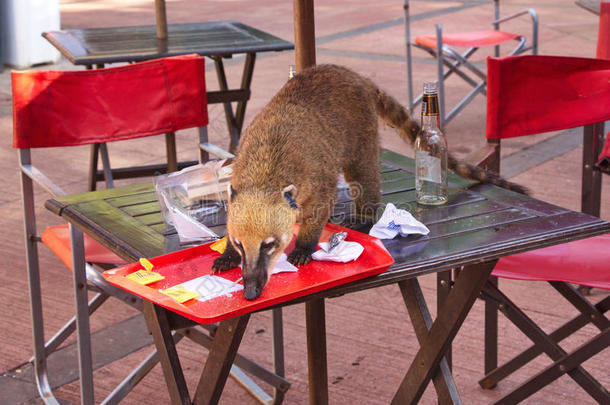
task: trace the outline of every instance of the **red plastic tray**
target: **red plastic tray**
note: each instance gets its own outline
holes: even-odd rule
[[[102,273],[107,281],[114,285],[199,323],[206,324],[216,322],[244,314],[313,293],[384,272],[394,261],[381,242],[375,237],[332,224],[327,224],[319,240],[326,241],[333,232],[347,231],[348,235],[346,240],[358,242],[364,246],[364,251],[357,260],[347,263],[339,263],[324,261],[312,261],[306,265],[300,266],[298,272],[288,273],[279,273],[271,276],[258,299],[251,301],[244,299],[242,291],[234,292],[231,297],[223,296],[203,302],[191,300],[181,304],[158,291],[211,273],[212,262],[221,255],[210,249],[210,243],[149,259],[154,266],[154,271],[166,277],[165,279],[145,286],[125,278],[125,276],[143,268],[140,263],[133,263]],[[241,277],[241,269],[237,267],[215,275],[234,281]],[[285,251],[291,251],[295,240]]]

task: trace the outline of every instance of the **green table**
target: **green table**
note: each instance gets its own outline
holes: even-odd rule
[[[435,207],[420,206],[415,203],[413,160],[389,151],[382,151],[383,202],[407,209],[430,228],[430,235],[386,240],[384,244],[395,260],[395,264],[383,274],[284,303],[283,306],[307,301],[312,309],[307,315],[310,394],[312,403],[328,403],[324,306],[325,298],[395,283],[399,285],[420,344],[420,349],[396,392],[393,404],[416,403],[432,378],[441,402],[461,403],[446,356],[455,336],[488,278],[499,257],[610,232],[610,224],[600,219],[553,205],[490,185],[476,185],[451,174],[449,200],[446,205]],[[164,225],[151,183],[82,194],[47,201],[47,207],[127,260],[155,256],[180,248],[176,234]],[[214,403],[218,401],[249,317],[245,316],[220,322],[216,336],[223,336],[222,342],[215,340],[195,395],[195,403]],[[178,325],[189,324],[174,314],[149,304],[146,315],[161,358],[172,399],[176,404],[191,400],[178,364],[172,340],[167,338],[169,332]],[[430,273],[439,273],[442,306],[436,320],[432,321],[416,277]],[[351,205],[341,196],[331,221],[349,221]],[[454,280],[450,278],[451,269],[461,268],[460,277]],[[211,224],[217,232],[223,233],[224,223]]]

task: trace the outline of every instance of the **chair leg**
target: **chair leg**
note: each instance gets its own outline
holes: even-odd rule
[[[509,320],[516,326],[530,339],[537,345],[555,362],[559,361],[568,354],[555,342],[522,311],[499,290],[491,284],[487,283],[483,291],[483,295],[488,299],[497,301],[499,303],[498,307]],[[597,381],[586,371],[581,366],[578,366],[566,371],[574,381],[578,383],[582,388],[595,398],[602,398],[607,394]],[[534,392],[533,390],[529,395]]]
[[[48,404],[59,405],[59,401],[55,398],[48,380],[47,369],[47,359],[45,353],[44,324],[43,319],[41,286],[36,234],[35,208],[32,179],[21,171],[22,202],[24,219],[24,225],[26,260],[28,279],[29,296],[34,356],[34,371],[39,394]],[[29,151],[21,150],[19,157],[21,165],[31,164]]]
[[[446,123],[445,96],[444,82],[443,61],[442,53],[443,48],[442,37],[442,26],[440,25],[436,25],[437,45],[437,71],[439,95],[440,122],[441,129],[444,129]]]
[[[97,183],[97,172],[99,152],[99,143],[91,144],[90,153],[90,161],[88,185],[88,191],[95,191]]]
[[[81,404],[94,404],[93,377],[93,371],[91,347],[91,339],[89,323],[86,271],[85,266],[86,266],[84,254],[84,242],[82,232],[71,224],[69,224],[70,232],[75,299],[78,354],[80,377],[80,382]]]
[[[536,345],[532,345],[521,353],[499,367],[489,371],[478,383],[484,388],[489,388],[493,387],[500,381],[525,365],[542,353],[540,347]],[[586,325],[590,323],[590,317],[584,313],[563,324],[563,325],[548,335],[556,343],[558,343]],[[595,305],[596,310],[603,314],[610,309],[610,295]]]
[[[607,329],[572,352],[558,359],[544,370],[521,385],[496,403],[497,404],[514,404],[522,401],[566,373],[576,369],[581,364],[601,351],[610,346],[610,328]],[[610,403],[610,394],[598,381],[594,380],[589,383],[593,386],[591,390],[583,387],[599,404],[606,404]]]

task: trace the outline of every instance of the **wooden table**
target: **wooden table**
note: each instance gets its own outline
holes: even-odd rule
[[[598,15],[600,14],[600,0],[575,0],[575,4],[585,9],[586,10]]]
[[[461,403],[445,354],[485,283],[497,259],[503,256],[605,233],[610,230],[610,224],[598,218],[575,212],[489,185],[479,185],[465,189],[472,184],[451,174],[449,200],[446,205],[437,207],[418,206],[414,201],[413,160],[389,151],[382,152],[383,201],[407,209],[431,228],[428,237],[410,237],[388,240],[383,243],[397,262],[383,274],[284,303],[282,306],[303,302],[317,302],[307,316],[308,325],[318,324],[318,328],[308,328],[308,349],[311,403],[328,403],[324,309],[324,298],[395,283],[399,285],[421,348],[408,370],[394,397],[394,404],[417,403],[432,378],[441,402]],[[175,233],[163,223],[151,183],[82,194],[48,201],[46,207],[128,260],[155,256],[177,248]],[[214,403],[218,401],[249,318],[245,315],[221,322],[194,397],[194,403]],[[174,329],[190,324],[187,320],[150,303],[146,309],[146,316],[160,356],[173,403],[188,403],[191,399],[188,393],[170,332]],[[432,273],[446,274],[450,269],[460,269],[457,280],[445,280],[446,293],[436,319],[432,320],[417,280],[417,276]],[[351,205],[340,204],[331,218],[338,222],[349,222]],[[212,224],[217,232],[223,233],[224,223]]]
[[[73,29],[46,32],[42,35],[72,63],[90,68],[100,68],[108,64],[122,62],[136,62],[164,57],[194,53],[214,59],[220,91],[212,91],[207,94],[207,104],[223,103],[228,130],[231,139],[230,151],[234,151],[237,145],[243,124],[247,102],[250,97],[250,87],[257,53],[290,50],[294,48],[293,44],[260,30],[235,21],[216,21],[212,22],[173,24],[168,25],[168,38],[164,40],[157,39],[155,26],[143,26]],[[240,87],[235,89],[229,89],[224,67],[223,60],[241,54],[246,56]],[[114,178],[126,178],[138,176],[149,176],[167,167],[158,165],[154,165],[128,170],[113,171]],[[171,171],[193,164],[197,162],[178,162],[176,157],[175,138],[173,134],[167,135],[168,159],[167,169]],[[103,179],[103,172],[97,170],[97,164],[99,145],[92,152],[92,170],[89,189],[94,190],[96,181]],[[235,113],[230,102],[237,102]],[[203,156],[201,160],[206,161],[208,156]]]

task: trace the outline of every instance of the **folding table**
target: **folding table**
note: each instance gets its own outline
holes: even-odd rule
[[[318,404],[328,403],[324,306],[325,298],[395,283],[399,285],[419,342],[420,348],[395,394],[393,404],[417,403],[429,383],[432,379],[441,403],[461,403],[451,370],[444,356],[485,283],[497,259],[503,256],[605,233],[610,230],[610,223],[594,217],[559,207],[490,185],[475,185],[454,175],[450,176],[449,202],[445,206],[431,207],[420,206],[415,203],[413,160],[389,151],[382,151],[383,201],[408,210],[429,226],[429,236],[398,238],[382,242],[396,262],[384,273],[278,304],[282,306],[305,302],[311,303],[307,316],[310,402]],[[176,234],[163,223],[152,185],[144,184],[82,194],[47,201],[46,207],[128,260],[161,255],[171,248],[176,249]],[[216,403],[219,399],[248,321],[250,313],[220,322],[193,403]],[[177,404],[191,402],[172,339],[172,331],[191,326],[191,321],[162,307],[147,303],[147,320],[158,350],[172,401]],[[459,268],[459,275],[439,310],[436,320],[432,320],[417,280],[420,275],[441,272]],[[352,224],[351,205],[342,194],[331,221]],[[220,220],[211,226],[221,234],[225,225]]]
[[[207,104],[223,103],[230,139],[230,150],[234,151],[237,145],[244,121],[246,106],[250,96],[250,87],[257,53],[289,50],[294,48],[293,44],[263,31],[235,21],[213,21],[209,22],[174,24],[168,24],[168,36],[166,40],[157,39],[155,25],[101,28],[73,29],[46,32],[42,35],[54,46],[73,64],[85,66],[89,69],[102,67],[106,64],[124,62],[135,62],[171,56],[194,53],[214,59],[220,91],[212,91],[207,94]],[[224,66],[223,59],[245,53],[245,60],[240,87],[235,89],[229,88]],[[136,176],[149,176],[162,169],[166,165],[153,165],[145,167],[131,168],[123,170],[113,170],[113,178],[127,178]],[[176,155],[174,134],[168,134],[166,138],[168,153],[168,171],[174,171],[198,162],[177,162]],[[92,151],[90,189],[94,191],[96,181],[103,179],[103,173],[97,170],[97,162],[99,146],[93,146]],[[234,113],[231,102],[238,102]],[[202,160],[207,160],[205,155]]]

